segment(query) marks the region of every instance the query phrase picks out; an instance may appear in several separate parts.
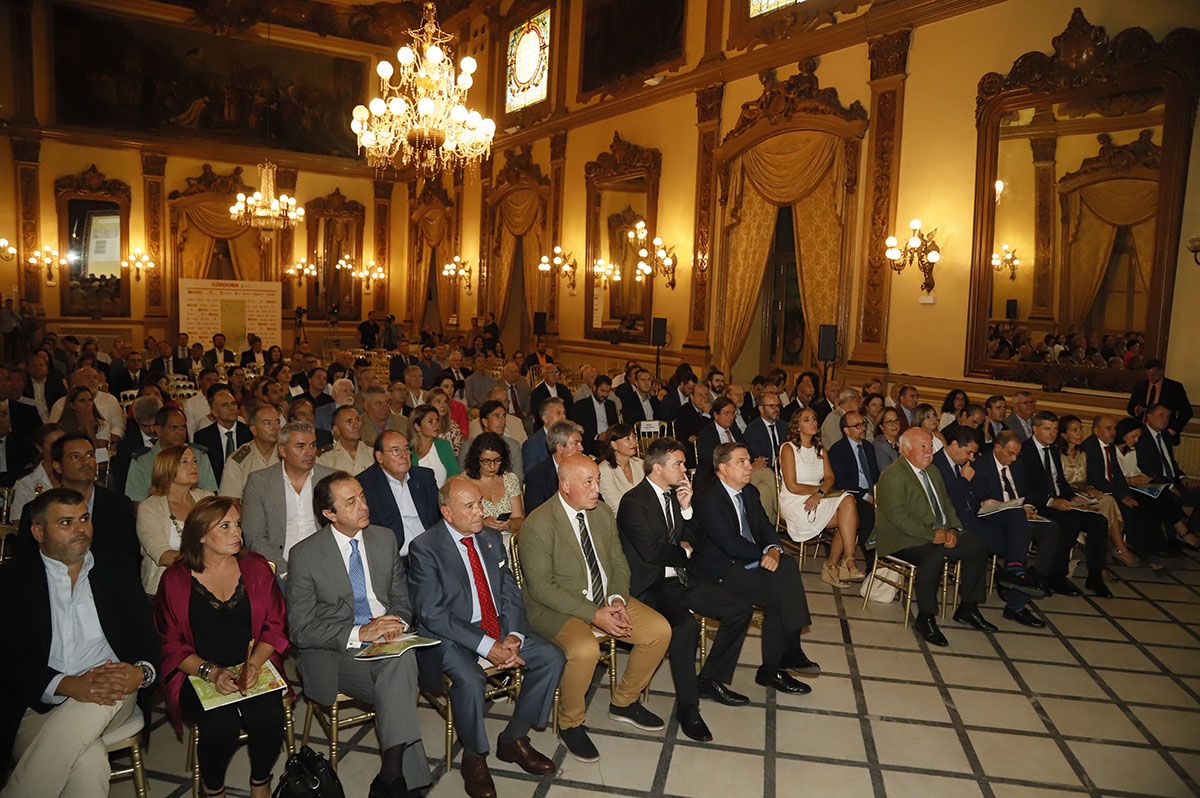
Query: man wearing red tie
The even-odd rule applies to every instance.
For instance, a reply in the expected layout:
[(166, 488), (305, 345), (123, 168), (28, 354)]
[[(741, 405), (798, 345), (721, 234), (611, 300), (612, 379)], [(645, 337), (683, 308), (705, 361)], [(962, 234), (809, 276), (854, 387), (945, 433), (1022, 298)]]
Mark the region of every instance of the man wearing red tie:
[(1173, 445), (1179, 445), (1180, 434), (1192, 416), (1192, 408), (1184, 387), (1179, 381), (1164, 378), (1165, 363), (1157, 358), (1146, 361), (1145, 370), (1146, 379), (1134, 384), (1127, 407), (1129, 414), (1142, 420), (1148, 409), (1160, 403), (1170, 409), (1170, 418), (1166, 431)]

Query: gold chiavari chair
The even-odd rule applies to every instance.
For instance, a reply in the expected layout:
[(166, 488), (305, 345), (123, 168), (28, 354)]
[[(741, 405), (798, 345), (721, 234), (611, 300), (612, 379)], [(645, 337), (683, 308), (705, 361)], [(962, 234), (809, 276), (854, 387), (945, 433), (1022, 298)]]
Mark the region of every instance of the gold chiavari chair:
[[(898, 598), (903, 602), (904, 610), (903, 626), (907, 627), (910, 621), (912, 599), (915, 588), (916, 566), (892, 555), (877, 557), (865, 583), (863, 605), (864, 610), (869, 600), (872, 584), (877, 580), (894, 587), (898, 592)], [(940, 611), (942, 618), (946, 616), (949, 596), (953, 593), (953, 605), (957, 605), (961, 575), (961, 561), (955, 560), (945, 562), (940, 587)]]
[[(189, 728), (186, 766), (191, 778), (192, 798), (200, 798), (204, 793), (201, 781), (200, 767), (198, 757), (198, 749), (200, 733), (197, 724), (192, 724)], [(294, 728), (293, 701), (285, 691), (281, 697), (284, 709), (286, 751), (289, 756), (296, 752)], [(248, 740), (248, 734), (244, 729), (239, 733), (238, 740), (239, 745), (245, 744)], [(306, 725), (304, 744), (307, 744), (308, 730)], [(141, 794), (137, 798), (144, 798)]]
[[(493, 666), (484, 658), (479, 658), (479, 664), (484, 670), (486, 681), (484, 695), (485, 701), (493, 701), (504, 696), (511, 702), (519, 695), (522, 682), (522, 672), (520, 668), (503, 669)], [(450, 691), (453, 683), (448, 675), (444, 675), (442, 688), (438, 691), (422, 691), (422, 694), (444, 720), (445, 748), (445, 772), (450, 773), (453, 759), (453, 744), (455, 729), (453, 710), (450, 698)]]

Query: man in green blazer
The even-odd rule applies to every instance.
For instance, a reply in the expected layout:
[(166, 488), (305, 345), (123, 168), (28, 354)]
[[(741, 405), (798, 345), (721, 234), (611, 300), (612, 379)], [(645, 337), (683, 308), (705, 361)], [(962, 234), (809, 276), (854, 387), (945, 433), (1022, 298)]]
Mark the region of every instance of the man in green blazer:
[(577, 454), (567, 457), (558, 467), (558, 493), (529, 514), (519, 534), (519, 551), (526, 608), (530, 625), (537, 634), (557, 644), (567, 657), (560, 683), (559, 735), (570, 754), (583, 761), (598, 761), (599, 753), (583, 726), (586, 712), (585, 698), (601, 654), (597, 634), (610, 635), (633, 645), (624, 674), (611, 699), (609, 717), (648, 730), (661, 730), (666, 724), (638, 701), (664, 656), (671, 638), (671, 626), (661, 614), (631, 597), (629, 569), (620, 541), (613, 511), (599, 501), (599, 469), (586, 455)]
[(933, 442), (930, 433), (919, 428), (909, 428), (899, 439), (900, 458), (883, 471), (877, 484), (875, 533), (878, 557), (891, 555), (916, 565), (915, 589), (918, 607), (915, 629), (929, 644), (943, 647), (949, 644), (936, 623), (939, 582), (947, 560), (962, 560), (961, 603), (954, 615), (955, 620), (981, 630), (995, 631), (996, 627), (982, 617), (977, 605), (985, 598), (985, 571), (988, 553), (985, 542), (979, 537), (965, 533), (953, 507), (938, 469), (932, 466)]

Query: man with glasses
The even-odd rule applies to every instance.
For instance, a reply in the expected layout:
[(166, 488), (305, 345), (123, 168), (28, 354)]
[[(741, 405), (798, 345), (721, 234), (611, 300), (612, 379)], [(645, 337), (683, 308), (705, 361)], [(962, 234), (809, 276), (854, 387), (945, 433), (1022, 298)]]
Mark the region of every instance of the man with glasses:
[(125, 485), (125, 495), (134, 502), (144, 501), (149, 495), (154, 460), (160, 451), (173, 446), (190, 445), (196, 457), (199, 468), (199, 481), (197, 487), (201, 490), (216, 491), (217, 483), (206, 450), (203, 446), (187, 443), (187, 421), (183, 412), (176, 408), (163, 407), (156, 413), (154, 429), (158, 441), (150, 448), (134, 458), (131, 462)]
[(879, 478), (880, 472), (875, 448), (865, 440), (867, 429), (866, 419), (859, 411), (846, 412), (841, 421), (842, 438), (828, 448), (829, 461), (834, 473), (834, 489), (848, 492), (855, 496), (859, 520), (858, 541), (864, 550), (868, 569), (873, 565), (874, 551), (866, 547), (874, 527), (875, 515), (873, 489)]
[(440, 519), (438, 491), (433, 470), (413, 464), (407, 438), (400, 432), (390, 430), (384, 432), (374, 443), (373, 450), (374, 464), (358, 475), (358, 480), (363, 487), (370, 512), (371, 523), (393, 531), (401, 557), (407, 557), (411, 542)]
[(764, 510), (773, 522), (778, 520), (778, 488), (776, 477), (780, 448), (787, 435), (785, 426), (780, 420), (782, 403), (776, 391), (764, 391), (758, 405), (759, 416), (746, 426), (743, 438), (751, 457), (753, 468), (751, 483), (758, 489)]
[(1028, 391), (1019, 391), (1014, 396), (1014, 412), (1008, 416), (1004, 423), (1006, 427), (1016, 432), (1023, 444), (1032, 436), (1032, 428), (1033, 418), (1037, 411), (1037, 401)]

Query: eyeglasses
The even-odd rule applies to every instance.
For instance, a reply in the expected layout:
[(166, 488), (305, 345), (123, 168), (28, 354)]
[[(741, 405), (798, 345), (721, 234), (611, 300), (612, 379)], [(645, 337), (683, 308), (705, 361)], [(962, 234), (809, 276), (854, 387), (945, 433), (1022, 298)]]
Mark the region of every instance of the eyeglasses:
[(888, 419), (881, 422), (881, 424), (892, 424), (899, 425), (900, 423), (898, 419)]
[(503, 461), (502, 457), (487, 458), (483, 458), (479, 458), (479, 463), (482, 465), (500, 465)]
[(860, 421), (859, 423), (847, 425), (848, 428), (854, 428), (865, 429), (867, 425), (866, 422)]
[(391, 447), (382, 449), (381, 451), (392, 456), (398, 456), (402, 453), (407, 453), (409, 450), (405, 447)]

